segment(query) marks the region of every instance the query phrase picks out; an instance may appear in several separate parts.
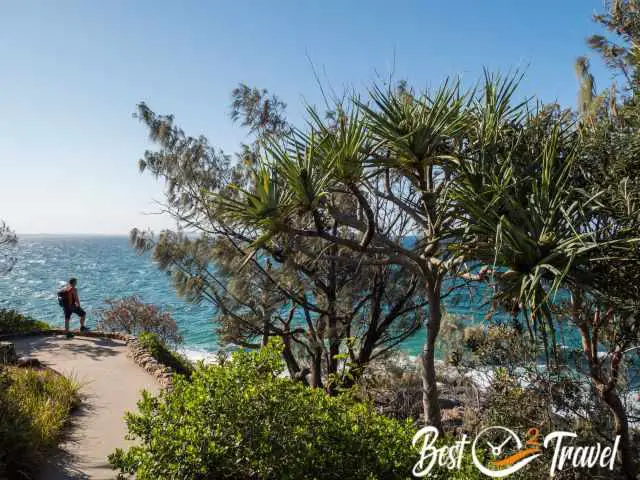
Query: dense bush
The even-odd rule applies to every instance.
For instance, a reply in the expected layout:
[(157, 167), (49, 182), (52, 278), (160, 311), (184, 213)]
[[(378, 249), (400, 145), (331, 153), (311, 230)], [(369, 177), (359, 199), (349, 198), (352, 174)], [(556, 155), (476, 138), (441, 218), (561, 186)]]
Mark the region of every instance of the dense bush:
[[(576, 446), (592, 446), (598, 444), (611, 447), (612, 443), (603, 432), (609, 431), (602, 424), (607, 421), (608, 413), (603, 405), (598, 405), (598, 397), (591, 395), (580, 395), (577, 377), (564, 372), (520, 368), (515, 374), (510, 374), (506, 368), (500, 367), (495, 369), (493, 377), (484, 393), (484, 404), (480, 411), (467, 410), (465, 429), (473, 434), (490, 425), (498, 425), (509, 428), (525, 438), (529, 429), (535, 427), (545, 434), (556, 431), (575, 432), (579, 436), (572, 443)], [(625, 478), (620, 469), (620, 465), (617, 461), (613, 471), (596, 465), (589, 468), (567, 468), (554, 474), (554, 480), (584, 480), (598, 478), (618, 479)], [(552, 463), (555, 449), (549, 448), (543, 450), (543, 455), (535, 464), (544, 465), (545, 468), (528, 467), (519, 472), (509, 476), (509, 480), (547, 480), (549, 476), (549, 467)], [(588, 380), (582, 379), (583, 384)]]
[(176, 372), (183, 375), (190, 376), (193, 370), (193, 366), (189, 360), (181, 355), (169, 349), (165, 342), (164, 342), (154, 334), (147, 332), (142, 334), (138, 337), (139, 343), (157, 360), (161, 363), (172, 368)]
[(372, 363), (356, 385), (356, 393), (359, 398), (373, 404), (378, 412), (384, 413), (387, 417), (403, 420), (409, 418), (419, 418), (422, 414), (422, 380), (415, 361), (411, 360), (407, 355), (397, 354), (384, 359), (379, 360)]
[(29, 369), (8, 367), (0, 370), (0, 479), (31, 479), (45, 458), (49, 456), (59, 441), (72, 409), (78, 404), (78, 387), (76, 383), (54, 372), (47, 370), (38, 371)]
[(39, 321), (27, 316), (21, 314), (14, 310), (0, 309), (0, 334), (13, 333), (25, 333), (50, 328), (50, 326), (44, 322)]
[(163, 342), (175, 345), (181, 342), (182, 338), (178, 333), (177, 325), (170, 313), (155, 305), (144, 303), (135, 295), (117, 300), (111, 299), (106, 300), (107, 307), (99, 312), (98, 328), (103, 330), (124, 332), (133, 335), (138, 335), (147, 332), (157, 335)]
[[(133, 474), (140, 480), (164, 478), (181, 479), (364, 479), (411, 479), (411, 469), (418, 459), (418, 453), (411, 448), (411, 441), (416, 429), (410, 421), (401, 422), (377, 414), (369, 405), (357, 402), (347, 395), (331, 397), (320, 389), (312, 389), (281, 375), (283, 369), (279, 349), (273, 345), (256, 352), (236, 352), (230, 360), (221, 365), (198, 366), (189, 381), (183, 378), (178, 379), (173, 389), (156, 398), (145, 393), (139, 404), (140, 413), (127, 415), (128, 432), (141, 443), (125, 451), (119, 450), (109, 459), (124, 475)], [(443, 474), (440, 478), (472, 478), (468, 471)]]

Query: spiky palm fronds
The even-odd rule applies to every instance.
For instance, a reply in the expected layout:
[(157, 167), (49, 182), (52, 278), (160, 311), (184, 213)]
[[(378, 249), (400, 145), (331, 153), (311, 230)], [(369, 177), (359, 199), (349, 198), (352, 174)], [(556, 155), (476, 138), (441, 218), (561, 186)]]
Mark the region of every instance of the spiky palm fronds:
[(372, 105), (360, 104), (373, 136), (389, 150), (389, 155), (376, 157), (376, 164), (400, 169), (413, 175), (422, 176), (425, 168), (444, 161), (450, 157), (451, 142), (463, 132), (466, 126), (464, 109), (465, 99), (458, 82), (446, 81), (434, 94), (417, 97), (406, 91), (383, 90), (376, 86), (370, 93)]
[(573, 186), (571, 174), (577, 157), (576, 144), (568, 141), (563, 124), (556, 124), (544, 142), (539, 154), (527, 161), (538, 166), (527, 177), (517, 173), (515, 155), (528, 149), (514, 150), (513, 155), (494, 159), (498, 167), (480, 171), (482, 181), (478, 183), (477, 175), (470, 175), (463, 169), (453, 193), (466, 216), (466, 235), (462, 243), (452, 246), (463, 254), (494, 266), (497, 281), (502, 290), (497, 299), (519, 299), (532, 314), (533, 326), (538, 327), (540, 317), (548, 321), (548, 331), (553, 338), (554, 332), (549, 305), (556, 292), (562, 287), (575, 288), (586, 292), (597, 293), (598, 281), (590, 272), (594, 263), (605, 262), (618, 254), (627, 240), (603, 240), (598, 233), (598, 227), (590, 223), (590, 210), (598, 208), (599, 193), (590, 196)]
[(285, 208), (294, 208), (306, 212), (314, 211), (327, 193), (328, 187), (332, 179), (332, 171), (325, 157), (319, 153), (320, 148), (313, 133), (307, 137), (299, 133), (296, 137), (297, 141), (290, 141), (286, 146), (279, 143), (270, 143), (267, 149), (267, 155), (265, 161), (277, 175), (284, 193), (282, 197), (288, 204)]
[(215, 194), (214, 202), (220, 216), (230, 222), (254, 228), (260, 236), (254, 245), (261, 244), (270, 238), (279, 231), (287, 215), (287, 209), (290, 204), (288, 197), (289, 193), (284, 189), (278, 179), (275, 171), (267, 166), (261, 165), (253, 173), (253, 189), (246, 189), (230, 184), (229, 189), (237, 191), (238, 195)]
[[(363, 120), (360, 108), (356, 104), (350, 112), (339, 109), (334, 124), (329, 124), (321, 119), (317, 112), (313, 109), (308, 109), (310, 119), (309, 124), (317, 142), (317, 151), (323, 163), (328, 167), (337, 178), (346, 183), (353, 184), (358, 183), (362, 178), (368, 161), (371, 155), (376, 149), (366, 124)], [(308, 136), (303, 138), (308, 140)]]
[(469, 137), (481, 147), (480, 152), (504, 141), (504, 135), (510, 132), (512, 126), (521, 122), (524, 117), (527, 99), (515, 103), (513, 98), (522, 78), (522, 74), (515, 73), (514, 75), (503, 76), (485, 71), (483, 81), (470, 95), (471, 102), (470, 113), (473, 118), (469, 122), (470, 128)]

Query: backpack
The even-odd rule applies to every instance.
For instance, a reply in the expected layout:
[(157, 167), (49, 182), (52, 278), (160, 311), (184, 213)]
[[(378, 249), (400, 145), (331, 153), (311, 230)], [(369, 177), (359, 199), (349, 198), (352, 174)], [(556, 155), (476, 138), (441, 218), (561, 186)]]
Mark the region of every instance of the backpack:
[(69, 291), (65, 286), (64, 288), (58, 291), (57, 293), (57, 297), (59, 306), (63, 308), (69, 304)]

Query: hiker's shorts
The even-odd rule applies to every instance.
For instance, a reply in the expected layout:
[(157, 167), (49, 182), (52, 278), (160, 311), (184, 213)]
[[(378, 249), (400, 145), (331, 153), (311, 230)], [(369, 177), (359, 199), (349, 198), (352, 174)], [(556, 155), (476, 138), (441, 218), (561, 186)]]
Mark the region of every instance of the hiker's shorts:
[(81, 317), (85, 316), (87, 314), (86, 313), (82, 308), (78, 306), (73, 305), (71, 306), (65, 306), (64, 308), (64, 312), (65, 320), (69, 320), (72, 314), (75, 314)]

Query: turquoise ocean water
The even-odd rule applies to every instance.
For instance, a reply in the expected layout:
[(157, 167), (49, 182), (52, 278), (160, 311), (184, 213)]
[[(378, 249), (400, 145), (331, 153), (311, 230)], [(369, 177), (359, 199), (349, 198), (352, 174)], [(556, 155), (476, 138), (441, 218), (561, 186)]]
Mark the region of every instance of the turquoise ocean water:
[[(18, 262), (12, 272), (0, 277), (0, 308), (12, 308), (57, 326), (63, 326), (62, 309), (57, 305), (56, 292), (72, 275), (79, 279), (78, 289), (83, 307), (88, 313), (88, 326), (94, 325), (97, 309), (103, 306), (105, 298), (118, 298), (135, 294), (145, 302), (166, 306), (172, 313), (184, 338), (184, 349), (191, 358), (199, 358), (219, 348), (215, 338), (213, 320), (215, 313), (211, 305), (204, 303), (197, 305), (184, 302), (176, 296), (169, 277), (158, 269), (148, 255), (139, 256), (130, 246), (126, 237), (85, 236), (20, 236), (17, 252)], [(447, 311), (474, 321), (480, 321), (484, 314), (480, 299), (466, 291), (462, 291), (447, 299)], [(420, 350), (424, 337), (419, 331), (415, 336), (402, 346), (408, 354), (415, 354)]]

